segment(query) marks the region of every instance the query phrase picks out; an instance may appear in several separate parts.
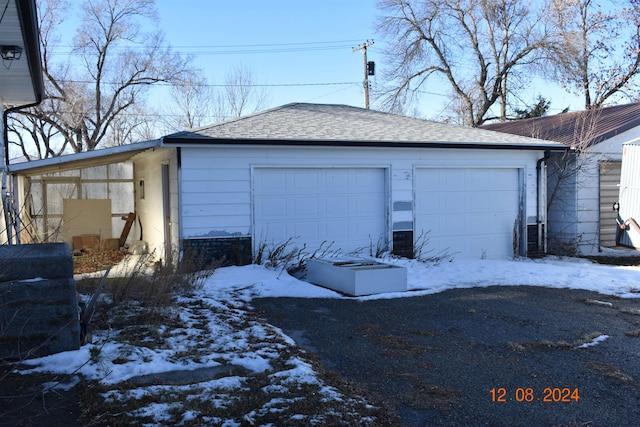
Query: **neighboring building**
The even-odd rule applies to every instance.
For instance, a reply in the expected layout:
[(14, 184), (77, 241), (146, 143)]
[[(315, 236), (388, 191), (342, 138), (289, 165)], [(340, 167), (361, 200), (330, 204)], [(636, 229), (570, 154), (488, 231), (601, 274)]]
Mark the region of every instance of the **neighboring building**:
[(8, 0), (3, 3), (0, 30), (0, 82), (0, 107), (3, 117), (0, 134), (0, 159), (1, 193), (2, 205), (0, 209), (3, 213), (0, 223), (0, 243), (5, 243), (13, 240), (12, 227), (6, 227), (14, 222), (10, 183), (7, 179), (6, 172), (6, 167), (8, 155), (7, 140), (7, 114), (14, 110), (37, 104), (42, 100), (44, 87), (40, 57), (39, 35), (35, 0)]
[[(296, 245), (306, 245), (308, 252), (328, 243), (345, 254), (369, 246), (386, 248), (401, 256), (413, 256), (414, 242), (433, 255), (446, 253), (455, 258), (498, 258), (541, 254), (546, 207), (538, 183), (545, 180), (539, 165), (546, 152), (563, 153), (567, 148), (562, 144), (496, 132), (427, 121), (348, 106), (295, 103), (194, 130), (175, 133), (158, 140), (15, 165), (9, 170), (21, 180), (23, 199), (29, 203), (35, 193), (30, 189), (33, 181), (44, 182), (49, 175), (58, 183), (75, 170), (125, 162), (132, 164), (138, 229), (134, 233), (167, 260), (171, 260), (171, 248), (178, 248), (185, 257), (195, 252), (237, 263), (249, 263), (262, 244), (278, 244), (293, 238)], [(34, 211), (28, 205), (24, 212)]]
[(618, 219), (620, 226), (619, 234), (617, 239), (620, 245), (630, 247), (640, 251), (640, 140), (637, 140), (624, 144), (623, 149), (622, 169), (619, 193), (619, 215)]
[(547, 212), (549, 251), (553, 253), (589, 255), (599, 252), (602, 247), (612, 247), (616, 245), (616, 213), (612, 207), (618, 196), (622, 155), (622, 145), (626, 142), (635, 140), (640, 137), (640, 103), (629, 104), (550, 116), (485, 125), (484, 129), (560, 142), (570, 147), (573, 151), (552, 153), (547, 161)]

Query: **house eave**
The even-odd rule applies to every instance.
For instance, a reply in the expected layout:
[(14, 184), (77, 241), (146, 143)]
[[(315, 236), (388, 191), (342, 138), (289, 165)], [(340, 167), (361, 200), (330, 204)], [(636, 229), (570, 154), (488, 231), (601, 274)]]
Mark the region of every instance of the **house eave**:
[(39, 35), (36, 4), (34, 0), (20, 0), (18, 3), (18, 12), (21, 16), (21, 21), (23, 24), (23, 33), (32, 80), (34, 95), (34, 99), (29, 103), (39, 104), (43, 98), (44, 90), (43, 70), (42, 68)]

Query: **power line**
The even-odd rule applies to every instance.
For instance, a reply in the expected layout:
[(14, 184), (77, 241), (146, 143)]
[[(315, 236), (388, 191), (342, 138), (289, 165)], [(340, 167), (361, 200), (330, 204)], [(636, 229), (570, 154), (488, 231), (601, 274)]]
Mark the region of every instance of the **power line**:
[[(317, 86), (329, 86), (360, 85), (362, 82), (320, 82), (318, 83), (288, 83), (266, 84), (203, 84), (198, 86), (207, 87), (294, 87)], [(90, 84), (95, 84), (95, 81), (69, 80), (60, 80), (60, 83)], [(164, 86), (172, 86), (172, 83), (162, 82), (158, 82), (153, 85)], [(105, 84), (119, 84), (116, 82), (101, 82)]]
[[(200, 55), (252, 54), (273, 53), (286, 53), (331, 50), (339, 50), (350, 48), (355, 40), (340, 40), (336, 41), (305, 42), (289, 43), (259, 44), (223, 45), (200, 45), (164, 46), (164, 48), (170, 48), (176, 51), (186, 51), (185, 53)], [(80, 51), (75, 51), (74, 47), (69, 45), (52, 45), (54, 49), (59, 48), (68, 49), (68, 50), (53, 51), (59, 54), (80, 55)], [(139, 45), (129, 45), (127, 46), (112, 46), (111, 48), (117, 50), (141, 50), (147, 47)]]

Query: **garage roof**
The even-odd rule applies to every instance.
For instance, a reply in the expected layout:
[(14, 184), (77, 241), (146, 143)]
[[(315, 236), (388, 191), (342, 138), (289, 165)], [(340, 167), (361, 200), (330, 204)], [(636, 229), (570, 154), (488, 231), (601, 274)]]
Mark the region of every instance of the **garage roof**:
[(562, 150), (567, 149), (562, 144), (510, 134), (424, 120), (344, 105), (293, 103), (254, 114), (192, 130), (180, 132), (166, 136), (162, 140), (165, 145), (217, 144), (314, 145), (337, 146), (385, 146), (469, 148), (492, 148)]

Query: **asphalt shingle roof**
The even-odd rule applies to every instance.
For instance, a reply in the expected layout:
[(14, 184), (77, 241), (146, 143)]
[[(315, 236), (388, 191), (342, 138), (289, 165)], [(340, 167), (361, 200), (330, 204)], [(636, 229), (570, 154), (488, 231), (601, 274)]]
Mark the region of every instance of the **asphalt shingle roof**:
[(286, 142), (309, 143), (333, 143), (333, 145), (364, 145), (368, 143), (416, 145), (427, 144), (457, 144), (505, 146), (517, 145), (526, 148), (555, 147), (550, 142), (510, 134), (430, 121), (344, 105), (293, 103), (254, 114), (191, 130), (176, 133), (163, 138), (164, 144), (197, 143), (228, 143), (232, 142), (273, 144)]
[(481, 129), (491, 130), (510, 134), (533, 137), (546, 140), (560, 142), (570, 147), (583, 147), (596, 144), (635, 127), (640, 126), (640, 103), (627, 104), (555, 115), (529, 119), (518, 120), (502, 123), (494, 123), (482, 126)]

